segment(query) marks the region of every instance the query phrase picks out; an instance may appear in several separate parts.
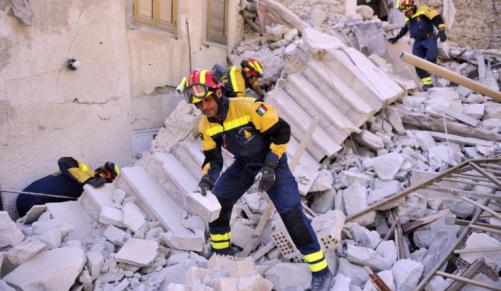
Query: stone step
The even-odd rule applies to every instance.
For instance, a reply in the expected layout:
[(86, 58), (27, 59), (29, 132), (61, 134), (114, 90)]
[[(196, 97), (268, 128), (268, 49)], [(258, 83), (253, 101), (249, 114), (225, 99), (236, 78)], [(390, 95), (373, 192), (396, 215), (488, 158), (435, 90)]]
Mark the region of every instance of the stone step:
[(126, 167), (122, 169), (118, 183), (125, 183), (128, 189), (132, 190), (138, 199), (137, 205), (147, 213), (154, 216), (165, 228), (179, 234), (186, 234), (191, 233), (182, 226), (184, 209), (170, 197), (147, 171), (142, 167), (134, 166), (136, 167)]
[(319, 91), (303, 74), (294, 74), (288, 76), (288, 82), (293, 86), (285, 86), (286, 92), (293, 87), (302, 94), (299, 96), (290, 95), (298, 98), (296, 99), (310, 114), (312, 116), (319, 116), (320, 118), (325, 119), (332, 124), (339, 130), (349, 135), (353, 132), (358, 132), (359, 128), (348, 119), (343, 112), (342, 112), (325, 97), (327, 95)]
[(179, 160), (195, 179), (199, 180), (201, 178), (202, 166), (204, 159), (204, 157), (201, 146), (200, 141), (194, 141), (186, 139), (177, 144), (173, 151), (174, 156)]
[[(171, 182), (175, 184), (178, 189), (182, 194), (191, 193), (195, 189), (197, 185), (199, 180), (195, 178), (193, 174), (171, 153), (166, 153), (158, 152), (153, 155), (154, 159), (161, 163), (164, 172), (170, 180)], [(194, 171), (197, 172), (197, 170)]]
[[(279, 111), (281, 116), (290, 124), (293, 135), (300, 141), (303, 137), (312, 119), (294, 100), (287, 92), (280, 88), (275, 88), (272, 94), (269, 94), (268, 101), (273, 106)], [(342, 147), (330, 137), (323, 128), (318, 127), (313, 134), (311, 142), (308, 146), (308, 150), (314, 157), (318, 161), (322, 160), (325, 156), (330, 157), (334, 156)]]
[[(308, 144), (305, 151), (301, 157), (299, 161), (299, 164), (306, 167), (314, 169), (316, 169), (320, 168), (320, 163), (314, 159), (312, 155), (308, 152)], [(289, 142), (287, 146), (287, 154), (289, 162), (290, 163), (297, 150), (298, 149), (300, 144), (297, 139), (293, 136), (291, 135)]]
[(350, 86), (342, 81), (336, 74), (336, 72), (331, 71), (322, 61), (313, 60), (308, 63), (303, 73), (321, 92), (325, 92), (325, 95), (331, 103), (335, 105), (339, 110), (357, 126), (361, 126), (372, 115), (376, 112), (376, 109), (371, 107), (365, 100), (358, 96)]

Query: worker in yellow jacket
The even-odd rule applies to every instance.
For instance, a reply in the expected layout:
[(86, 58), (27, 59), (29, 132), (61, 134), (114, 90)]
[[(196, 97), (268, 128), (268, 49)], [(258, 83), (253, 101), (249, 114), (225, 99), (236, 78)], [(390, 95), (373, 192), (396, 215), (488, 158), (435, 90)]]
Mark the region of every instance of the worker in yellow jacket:
[[(289, 168), (285, 151), (290, 138), (290, 126), (286, 121), (280, 118), (275, 110), (268, 104), (248, 97), (228, 98), (222, 94), (221, 84), (213, 81), (213, 71), (203, 70), (194, 70), (188, 78), (184, 94), (187, 102), (195, 105), (203, 114), (199, 124), (199, 133), (205, 158), (202, 167), (203, 176), (198, 186), (203, 196), (210, 189), (216, 196), (222, 207), (219, 218), (209, 224), (212, 250), (216, 253), (232, 254), (230, 220), (232, 209), (237, 200), (257, 181), (259, 191), (267, 192), (281, 217), (293, 241), (303, 256), (313, 274), (312, 290), (329, 290), (333, 279), (315, 233), (309, 221), (304, 215), (297, 183)], [(223, 166), (223, 158), (221, 152), (223, 147), (234, 155), (235, 162), (219, 176)]]

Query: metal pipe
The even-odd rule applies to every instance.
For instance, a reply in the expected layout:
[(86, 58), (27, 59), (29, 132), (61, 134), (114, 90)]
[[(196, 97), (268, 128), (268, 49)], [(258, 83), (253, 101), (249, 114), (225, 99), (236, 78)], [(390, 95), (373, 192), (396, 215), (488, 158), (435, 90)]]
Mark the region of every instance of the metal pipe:
[(5, 192), (5, 193), (20, 194), (24, 194), (28, 195), (37, 196), (51, 197), (55, 198), (64, 199), (77, 200), (78, 198), (79, 197), (75, 197), (56, 195), (44, 193), (40, 193), (23, 191), (19, 191), (4, 189), (0, 189), (0, 193)]
[(402, 52), (400, 58), (405, 62), (427, 71), (431, 73), (435, 74), (475, 91), (492, 98), (501, 103), (501, 92), (492, 89), (480, 83), (465, 77), (461, 76), (461, 75), (430, 62), (426, 60), (415, 56), (406, 52)]

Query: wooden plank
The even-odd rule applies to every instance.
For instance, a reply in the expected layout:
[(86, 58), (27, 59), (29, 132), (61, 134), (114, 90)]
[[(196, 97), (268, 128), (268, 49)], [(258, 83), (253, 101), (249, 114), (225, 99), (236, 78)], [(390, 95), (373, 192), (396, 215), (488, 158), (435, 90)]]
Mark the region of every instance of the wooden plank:
[(449, 209), (443, 209), (434, 214), (421, 218), (418, 220), (404, 224), (402, 227), (403, 231), (405, 234), (417, 228), (430, 223), (440, 218), (445, 216), (450, 213)]
[[(485, 146), (492, 146), (493, 142), (489, 140), (485, 140), (476, 138), (466, 137), (461, 136), (452, 134), (448, 134), (440, 132), (430, 131), (424, 131), (430, 134), (435, 140), (440, 141), (447, 141), (455, 143), (462, 145), (469, 145), (478, 146), (476, 145)], [(473, 130), (475, 129), (470, 129)]]

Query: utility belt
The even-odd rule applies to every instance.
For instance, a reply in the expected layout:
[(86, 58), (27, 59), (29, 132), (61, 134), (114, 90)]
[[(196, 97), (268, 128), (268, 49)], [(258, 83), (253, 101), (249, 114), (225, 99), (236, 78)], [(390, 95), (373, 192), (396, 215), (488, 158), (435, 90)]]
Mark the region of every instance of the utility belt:
[(437, 35), (433, 32), (428, 32), (430, 33), (426, 33), (426, 34), (415, 37), (414, 38), (416, 42), (423, 41), (429, 38), (434, 37)]

